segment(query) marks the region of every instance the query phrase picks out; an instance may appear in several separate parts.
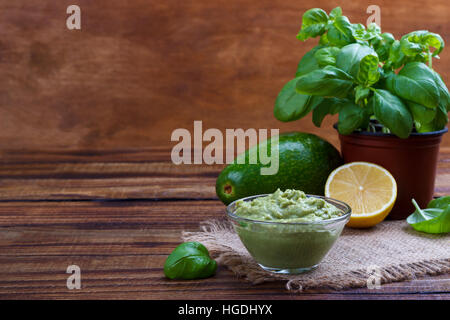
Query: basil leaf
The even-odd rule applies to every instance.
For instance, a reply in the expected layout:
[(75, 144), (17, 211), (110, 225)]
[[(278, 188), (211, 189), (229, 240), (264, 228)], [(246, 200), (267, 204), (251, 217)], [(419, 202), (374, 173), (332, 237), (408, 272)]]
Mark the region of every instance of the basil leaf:
[(381, 40), (382, 38), (381, 33), (381, 29), (376, 23), (372, 23), (368, 25), (367, 30), (365, 37), (365, 39), (369, 41), (372, 40), (371, 43), (372, 41)]
[(436, 234), (441, 233), (445, 233), (450, 232), (450, 205), (443, 209), (434, 208), (420, 209), (414, 198), (412, 201), (416, 209), (416, 211), (407, 218), (407, 221), (415, 230), (423, 232)]
[(437, 56), (443, 50), (445, 45), (444, 41), (440, 35), (435, 33), (429, 32), (427, 32), (423, 37), (421, 42), (429, 47), (432, 47), (436, 49), (433, 53), (432, 56)]
[(419, 132), (426, 132), (433, 131), (433, 129), (429, 129), (435, 127), (432, 123), (436, 115), (436, 109), (431, 109), (419, 104), (409, 101), (408, 100), (407, 104), (412, 114), (416, 129)]
[(303, 56), (298, 65), (297, 70), (295, 77), (298, 77), (306, 74), (314, 70), (319, 69), (319, 66), (315, 57), (315, 52), (324, 47), (319, 45), (315, 47), (309, 51)]
[(327, 37), (327, 33), (324, 33), (319, 39), (319, 45), (324, 46), (328, 46), (329, 44), (328, 38)]
[(439, 92), (439, 100), (440, 104), (444, 105), (446, 110), (450, 112), (450, 94), (447, 87), (446, 86), (441, 77), (438, 73), (433, 70), (434, 80)]
[(450, 206), (450, 196), (445, 196), (441, 197), (431, 200), (427, 206), (427, 208), (433, 208), (444, 209), (448, 206)]
[(351, 24), (353, 37), (357, 40), (368, 40), (367, 37), (367, 33), (366, 29), (364, 25), (359, 23), (359, 24)]
[(359, 70), (360, 63), (363, 58), (368, 55), (375, 55), (376, 57), (376, 52), (371, 48), (367, 46), (362, 45), (358, 43), (354, 43), (346, 46), (342, 48), (336, 58), (336, 67), (340, 69), (354, 77), (356, 77)]
[(386, 67), (388, 68), (392, 67), (393, 69), (397, 69), (403, 65), (406, 59), (406, 57), (401, 48), (401, 45), (399, 40), (395, 40), (390, 47), (388, 60), (386, 63)]
[(298, 78), (296, 88), (299, 93), (311, 95), (345, 97), (353, 86), (353, 78), (343, 71), (333, 66), (326, 66), (326, 68), (315, 70)]
[(336, 47), (325, 47), (320, 49), (315, 52), (314, 56), (316, 59), (319, 66), (320, 67), (324, 67), (328, 65), (330, 65), (334, 66), (336, 63), (336, 57), (340, 51), (340, 49)]
[(331, 17), (329, 18), (335, 19), (341, 16), (342, 16), (342, 11), (341, 7), (337, 7), (333, 9), (332, 9), (329, 15)]
[(401, 49), (403, 53), (407, 56), (412, 57), (410, 56), (415, 56), (423, 51), (423, 50), (422, 46), (418, 43), (408, 41), (404, 35), (400, 41)]
[(297, 120), (305, 116), (310, 110), (310, 101), (313, 96), (298, 93), (296, 90), (296, 85), (297, 79), (293, 79), (288, 82), (279, 93), (277, 98), (275, 102), (274, 114), (277, 119), (284, 122)]
[(409, 110), (399, 98), (388, 91), (387, 90), (377, 89), (369, 102), (374, 112), (375, 117), (394, 134), (401, 138), (407, 138), (412, 131), (413, 121), (412, 116)]
[(371, 44), (375, 50), (378, 56), (380, 61), (385, 61), (389, 58), (390, 50), (391, 47), (395, 40), (394, 36), (390, 33), (384, 33), (380, 35), (382, 36), (381, 37), (377, 37), (373, 39), (372, 38)]
[(378, 70), (378, 65), (379, 61), (377, 55), (367, 55), (361, 59), (357, 76), (356, 78), (357, 82), (366, 86), (370, 86), (374, 84), (378, 81), (380, 77), (380, 73)]
[(392, 43), (396, 40), (395, 39), (392, 33), (386, 32), (385, 33), (381, 33), (383, 34), (381, 35), (384, 41), (389, 44), (394, 44)]
[(302, 18), (302, 26), (297, 36), (298, 39), (304, 41), (309, 38), (313, 38), (321, 35), (325, 32), (327, 24), (329, 19), (327, 14), (324, 10), (317, 8), (312, 8), (314, 9), (307, 10), (304, 14)]
[(353, 31), (353, 35), (356, 40), (360, 40), (361, 43), (367, 45), (370, 43), (368, 42), (373, 42), (377, 40), (382, 40), (381, 34), (381, 30), (375, 23), (371, 23), (366, 30), (363, 24), (353, 24), (352, 27)]
[(404, 99), (412, 101), (430, 108), (436, 108), (439, 102), (439, 97), (440, 97), (438, 89), (435, 83), (435, 77), (432, 70), (424, 64), (420, 62), (412, 62), (406, 64), (397, 75), (393, 74), (387, 79), (386, 85), (389, 90)]
[(381, 30), (374, 22), (370, 24), (367, 29), (366, 29), (364, 25), (359, 23), (360, 24), (352, 24), (353, 36), (356, 40), (357, 43), (368, 46), (373, 43), (377, 41), (382, 41)]
[(375, 36), (381, 34), (381, 28), (375, 23), (373, 22), (369, 24), (367, 28), (367, 32)]
[(342, 107), (339, 113), (338, 130), (340, 134), (346, 135), (350, 134), (354, 131), (362, 126), (363, 124), (368, 122), (369, 115), (368, 114), (366, 108), (357, 105), (351, 101), (347, 101)]
[(167, 259), (164, 266), (164, 272), (165, 276), (171, 279), (197, 279), (209, 277), (215, 274), (217, 267), (216, 261), (210, 258), (208, 250), (200, 243), (196, 242), (187, 242), (181, 244), (173, 250)]
[[(422, 122), (421, 127), (419, 132), (429, 132), (441, 130), (445, 128), (447, 123), (448, 123), (448, 117), (447, 112), (444, 106), (440, 104), (439, 104), (438, 108), (435, 109), (435, 116), (432, 122), (427, 123), (423, 123)], [(430, 110), (432, 109), (427, 109)]]
[(312, 120), (315, 125), (315, 126), (320, 127), (323, 120), (326, 115), (329, 114), (333, 115), (339, 112), (346, 100), (344, 100), (336, 98), (324, 98), (313, 110)]
[(436, 111), (436, 115), (433, 124), (433, 128), (430, 130), (428, 131), (435, 131), (444, 129), (449, 120), (448, 117), (447, 110), (443, 104), (439, 104), (437, 109)]
[(443, 40), (440, 35), (430, 32), (426, 30), (418, 30), (405, 35), (401, 39), (401, 48), (404, 54), (411, 57), (415, 56), (423, 52), (427, 52), (431, 47), (435, 49), (432, 55), (437, 56), (443, 49), (445, 44)]
[(359, 86), (355, 87), (355, 103), (358, 104), (368, 98), (370, 94), (370, 89), (361, 85), (357, 85)]
[(343, 16), (340, 16), (335, 19), (333, 23), (329, 28), (327, 34), (327, 38), (330, 43), (336, 46), (341, 47), (355, 42), (355, 38), (353, 36), (353, 30), (352, 26), (347, 17)]

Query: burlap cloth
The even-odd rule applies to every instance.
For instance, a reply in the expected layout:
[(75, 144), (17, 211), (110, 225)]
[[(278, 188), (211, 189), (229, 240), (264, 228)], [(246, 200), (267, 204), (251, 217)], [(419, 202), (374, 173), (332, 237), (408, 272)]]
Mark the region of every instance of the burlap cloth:
[(183, 241), (197, 241), (203, 243), (210, 251), (219, 264), (224, 265), (230, 269), (236, 274), (255, 284), (269, 281), (286, 280), (286, 286), (288, 290), (301, 291), (305, 289), (320, 288), (345, 289), (347, 288), (366, 287), (371, 276), (370, 282), (374, 280), (373, 276), (377, 276), (381, 284), (386, 283), (413, 279), (419, 276), (450, 273), (450, 234), (442, 235), (434, 235), (417, 232), (404, 221), (385, 221), (370, 229), (357, 229), (345, 228), (342, 234), (318, 268), (307, 273), (289, 276), (270, 273), (260, 268), (246, 250), (229, 222), (220, 220), (203, 222), (201, 226), (201, 232), (183, 232)]

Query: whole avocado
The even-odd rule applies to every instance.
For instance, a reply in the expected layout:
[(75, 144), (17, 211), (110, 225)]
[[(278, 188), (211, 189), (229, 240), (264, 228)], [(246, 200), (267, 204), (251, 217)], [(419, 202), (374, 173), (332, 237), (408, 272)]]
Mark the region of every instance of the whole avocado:
[(261, 175), (260, 169), (269, 165), (262, 165), (258, 159), (258, 164), (249, 164), (249, 154), (256, 152), (259, 153), (259, 149), (262, 144), (268, 145), (266, 150), (270, 150), (270, 139), (264, 141), (258, 145), (251, 148), (237, 158), (245, 156), (245, 164), (238, 164), (236, 159), (221, 172), (216, 181), (216, 192), (223, 204), (228, 204), (238, 199), (253, 195), (271, 193), (277, 190), (294, 189), (301, 190), (308, 194), (323, 195), (325, 183), (329, 175), (334, 169), (344, 163), (337, 149), (328, 142), (314, 134), (298, 132), (279, 134), (279, 171), (273, 175)]

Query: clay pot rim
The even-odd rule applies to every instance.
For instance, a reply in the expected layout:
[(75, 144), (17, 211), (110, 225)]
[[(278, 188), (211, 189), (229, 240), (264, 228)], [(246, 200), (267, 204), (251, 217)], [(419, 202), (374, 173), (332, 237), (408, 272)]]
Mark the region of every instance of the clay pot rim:
[[(429, 132), (419, 133), (415, 132), (411, 132), (409, 137), (408, 138), (412, 136), (415, 137), (421, 137), (438, 136), (442, 135), (448, 132), (448, 128), (446, 126), (445, 128), (440, 130)], [(355, 131), (350, 134), (351, 135), (374, 136), (379, 137), (392, 137), (399, 138), (395, 135), (390, 133), (376, 132), (359, 131)], [(339, 131), (337, 127), (338, 123), (334, 123), (333, 128), (337, 131)]]

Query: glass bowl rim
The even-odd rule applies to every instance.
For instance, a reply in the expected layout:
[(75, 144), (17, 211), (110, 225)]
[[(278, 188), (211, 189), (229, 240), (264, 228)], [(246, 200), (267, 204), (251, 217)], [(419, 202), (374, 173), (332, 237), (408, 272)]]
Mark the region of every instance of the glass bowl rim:
[(226, 210), (228, 217), (234, 220), (239, 221), (253, 223), (271, 225), (284, 225), (282, 226), (291, 225), (320, 225), (338, 222), (345, 220), (351, 216), (351, 207), (344, 202), (330, 197), (322, 196), (318, 195), (306, 194), (307, 197), (313, 197), (325, 200), (325, 201), (330, 200), (336, 202), (346, 208), (343, 215), (338, 217), (329, 219), (306, 222), (287, 222), (273, 221), (257, 220), (241, 217), (232, 212), (231, 208), (236, 202), (241, 200), (246, 201), (256, 198), (263, 197), (271, 194), (259, 194), (238, 199), (234, 201), (227, 205)]

